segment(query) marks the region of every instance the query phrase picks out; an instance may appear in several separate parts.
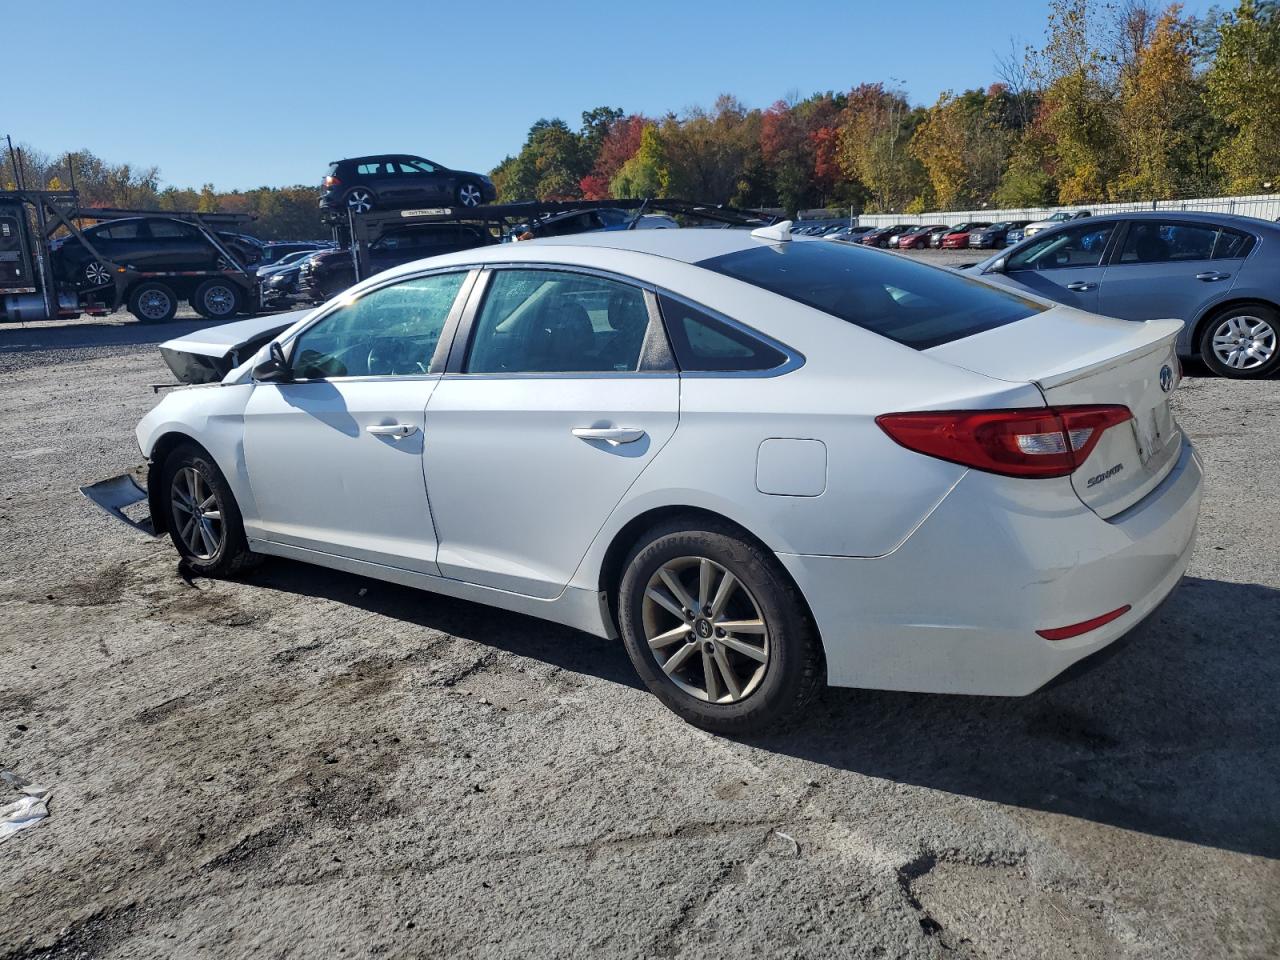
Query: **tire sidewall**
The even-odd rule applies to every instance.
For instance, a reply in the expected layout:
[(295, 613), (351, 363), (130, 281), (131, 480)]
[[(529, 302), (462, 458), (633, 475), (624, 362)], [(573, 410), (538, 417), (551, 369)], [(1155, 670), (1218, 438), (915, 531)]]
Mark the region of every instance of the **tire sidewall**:
[[(155, 282), (148, 282), (140, 285), (129, 295), (129, 310), (141, 323), (162, 323), (172, 320), (177, 310), (178, 299), (172, 288), (164, 284)], [(150, 291), (158, 291), (163, 293), (169, 298), (169, 307), (165, 315), (161, 317), (151, 317), (143, 315), (140, 309), (140, 303), (143, 296)]]
[[(241, 312), (243, 298), (238, 288), (230, 282), (215, 280), (207, 280), (198, 287), (191, 299), (191, 305), (202, 317), (212, 320), (229, 320)], [(223, 314), (215, 313), (209, 310), (205, 301), (209, 291), (216, 286), (224, 287), (231, 292), (233, 300), (231, 309)]]
[(369, 212), (377, 208), (377, 196), (369, 187), (352, 187), (343, 198), (344, 209), (350, 210), (353, 209), (351, 203), (353, 196), (358, 192), (367, 195), (369, 204)]
[[(234, 497), (222, 473), (210, 456), (194, 443), (184, 443), (170, 452), (165, 461), (161, 473), (165, 519), (171, 541), (183, 560), (194, 572), (204, 575), (215, 575), (230, 571), (239, 556), (247, 551), (241, 516)], [(180, 536), (172, 504), (172, 490), (174, 477), (183, 467), (193, 467), (199, 471), (217, 495), (223, 515), (223, 535), (217, 551), (209, 560), (193, 556)]]
[(1239, 370), (1228, 366), (1218, 358), (1212, 347), (1212, 340), (1215, 332), (1222, 323), (1234, 316), (1254, 315), (1267, 321), (1274, 331), (1280, 332), (1280, 313), (1260, 303), (1235, 306), (1217, 313), (1204, 323), (1200, 331), (1197, 347), (1200, 358), (1215, 375), (1233, 379), (1264, 379), (1275, 374), (1280, 367), (1280, 348), (1263, 367), (1250, 370)]
[[(722, 531), (703, 529), (661, 531), (633, 551), (626, 562), (618, 596), (619, 629), (633, 665), (652, 693), (673, 712), (699, 726), (721, 732), (734, 732), (767, 724), (787, 711), (798, 695), (804, 681), (807, 621), (797, 608), (792, 589), (761, 551)], [(770, 659), (763, 682), (744, 700), (731, 704), (714, 704), (699, 700), (677, 687), (664, 673), (650, 651), (643, 630), (642, 609), (646, 585), (660, 566), (674, 558), (701, 555), (725, 567), (747, 587), (759, 606), (769, 631)]]

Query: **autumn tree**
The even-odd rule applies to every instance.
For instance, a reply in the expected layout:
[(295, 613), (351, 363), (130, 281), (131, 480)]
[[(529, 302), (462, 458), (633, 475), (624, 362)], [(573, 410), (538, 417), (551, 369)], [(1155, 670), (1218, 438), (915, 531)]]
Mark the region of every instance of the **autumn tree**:
[(660, 197), (668, 195), (670, 178), (663, 141), (656, 124), (649, 123), (642, 126), (637, 150), (616, 171), (609, 184), (610, 196), (620, 199), (631, 198)]
[(871, 209), (889, 211), (900, 210), (921, 193), (927, 182), (919, 162), (909, 151), (908, 146), (913, 133), (923, 116), (922, 110), (912, 108), (901, 91), (887, 91), (881, 83), (861, 85), (850, 92), (841, 117), (837, 155), (840, 167), (845, 176), (862, 184), (868, 192)]
[(582, 179), (580, 186), (584, 198), (594, 200), (607, 199), (613, 196), (609, 185), (624, 164), (634, 156), (640, 148), (643, 131), (653, 123), (642, 116), (633, 114), (627, 117), (617, 118), (611, 122), (596, 153), (591, 171)]

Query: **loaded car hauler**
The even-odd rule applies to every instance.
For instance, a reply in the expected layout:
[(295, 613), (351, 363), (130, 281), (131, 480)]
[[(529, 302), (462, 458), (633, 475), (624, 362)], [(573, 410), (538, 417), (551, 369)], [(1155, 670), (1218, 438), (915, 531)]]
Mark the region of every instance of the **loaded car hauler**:
[[(87, 208), (80, 207), (76, 191), (0, 191), (0, 322), (75, 318), (84, 313), (103, 315), (125, 305), (143, 323), (171, 320), (180, 300), (187, 299), (198, 312), (211, 319), (230, 319), (238, 313), (256, 311), (260, 306), (259, 283), (243, 252), (217, 231), (252, 221), (250, 215)], [(207, 269), (163, 269), (163, 263), (132, 262), (129, 253), (110, 253), (105, 243), (80, 227), (82, 221), (115, 221), (135, 218), (180, 224), (170, 231), (184, 234), (207, 253)], [(59, 246), (64, 245), (88, 256), (86, 268), (70, 276), (61, 267)], [(55, 237), (59, 230), (67, 231), (64, 237)]]

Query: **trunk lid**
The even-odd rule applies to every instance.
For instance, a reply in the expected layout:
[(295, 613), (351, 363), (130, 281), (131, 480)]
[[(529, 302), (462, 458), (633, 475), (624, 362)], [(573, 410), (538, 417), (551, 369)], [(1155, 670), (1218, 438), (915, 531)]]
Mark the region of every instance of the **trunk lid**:
[(1063, 307), (1056, 307), (1036, 316), (928, 350), (929, 355), (996, 379), (1036, 383), (1050, 406), (1097, 405), (1123, 405), (1131, 411), (1133, 419), (1105, 430), (1086, 461), (1072, 474), (1071, 483), (1081, 500), (1103, 518), (1109, 518), (1132, 506), (1158, 485), (1177, 463), (1183, 437), (1171, 413), (1170, 398), (1181, 377), (1174, 344), (1183, 322), (1175, 319), (1135, 322), (1110, 319)]

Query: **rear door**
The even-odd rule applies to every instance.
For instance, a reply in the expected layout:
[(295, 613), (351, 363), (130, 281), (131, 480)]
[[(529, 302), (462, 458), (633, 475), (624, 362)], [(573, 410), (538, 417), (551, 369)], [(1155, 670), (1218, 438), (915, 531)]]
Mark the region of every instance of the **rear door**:
[(1211, 224), (1172, 220), (1129, 220), (1103, 275), (1097, 312), (1129, 320), (1175, 317), (1189, 322), (1201, 314), (1206, 301), (1224, 297), (1235, 284), (1237, 263), (1212, 259), (1223, 230)]
[(1045, 298), (1092, 312), (1098, 308), (1099, 290), (1106, 270), (1104, 257), (1116, 231), (1117, 222), (1109, 221), (1061, 228), (1037, 235), (1009, 254), (1003, 273), (986, 273), (986, 279), (1022, 288)]
[(646, 338), (662, 335), (647, 294), (624, 280), (549, 268), (489, 270), (482, 300), (470, 325), (465, 318), (450, 366), (427, 408), (425, 471), (440, 544), (438, 563), (443, 576), (541, 598), (554, 598), (564, 590), (589, 545), (623, 495), (677, 429), (680, 380), (674, 370), (641, 370)]

